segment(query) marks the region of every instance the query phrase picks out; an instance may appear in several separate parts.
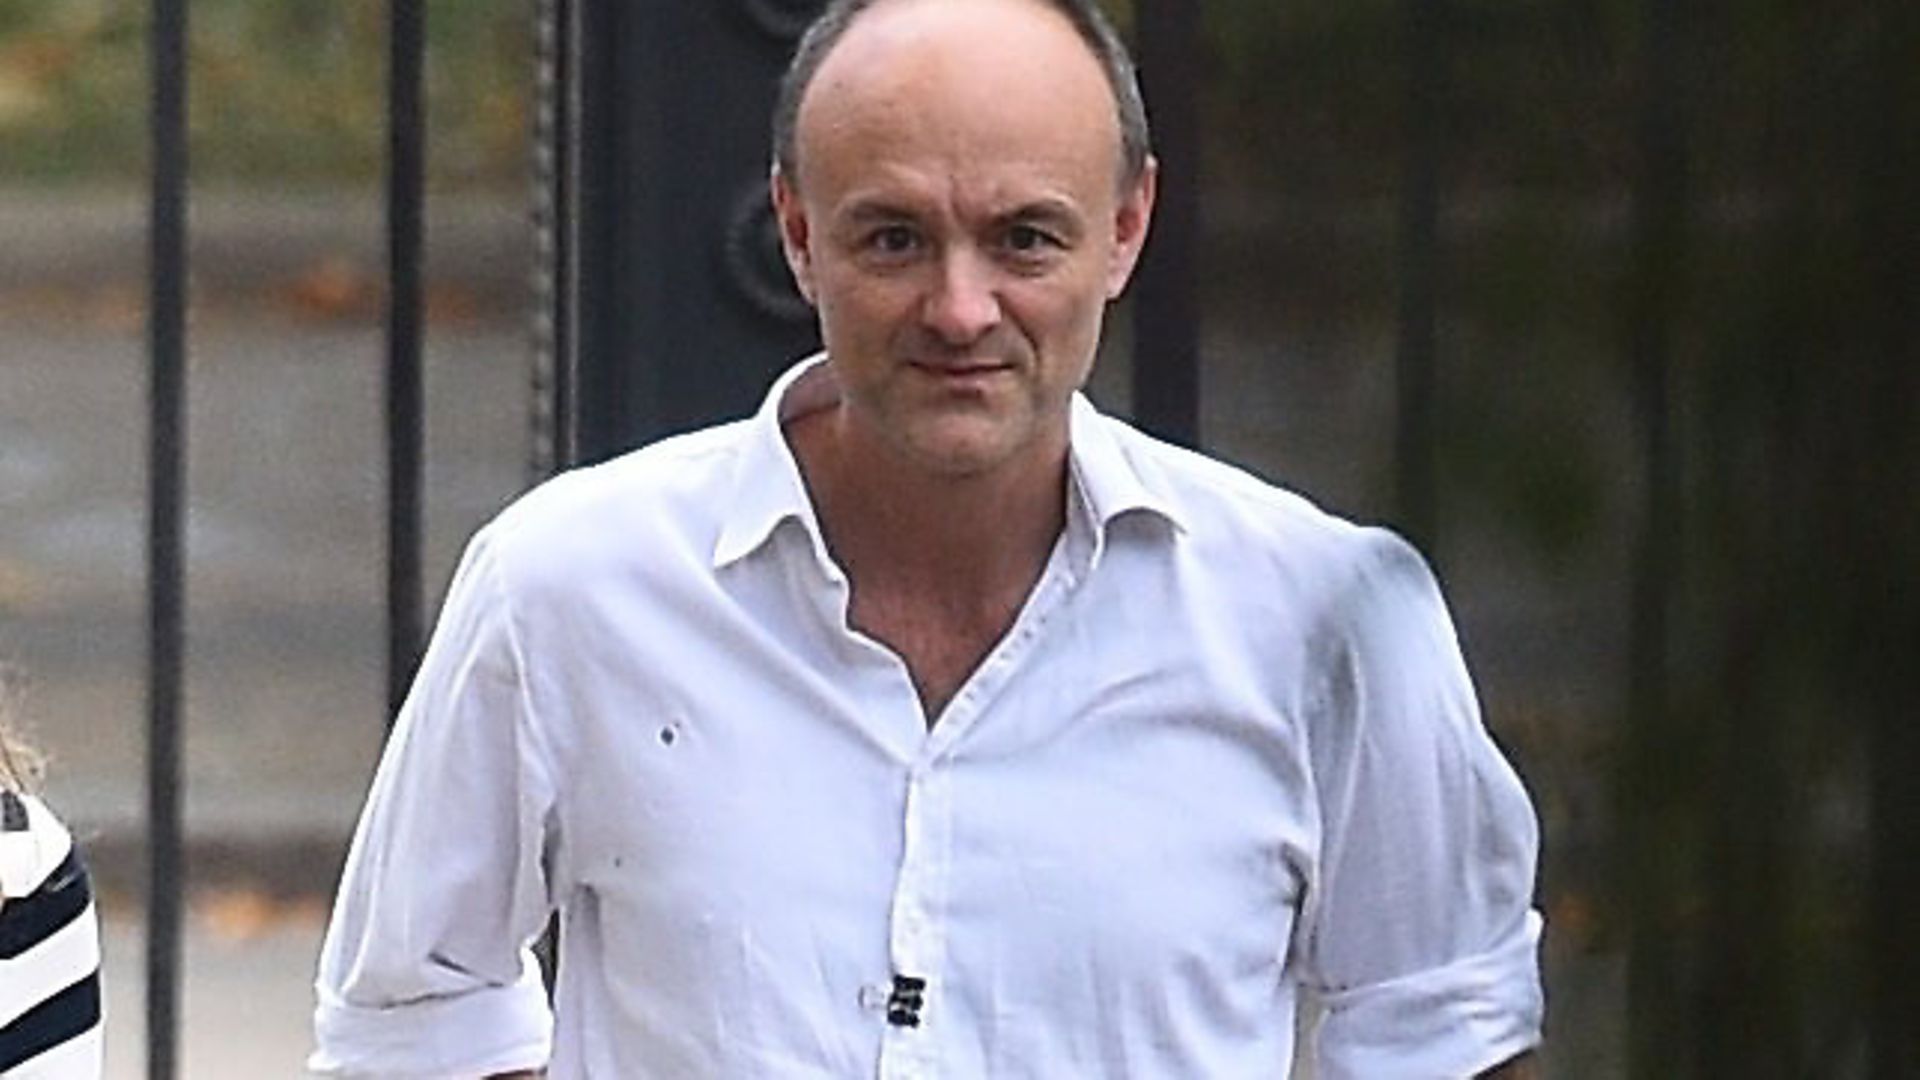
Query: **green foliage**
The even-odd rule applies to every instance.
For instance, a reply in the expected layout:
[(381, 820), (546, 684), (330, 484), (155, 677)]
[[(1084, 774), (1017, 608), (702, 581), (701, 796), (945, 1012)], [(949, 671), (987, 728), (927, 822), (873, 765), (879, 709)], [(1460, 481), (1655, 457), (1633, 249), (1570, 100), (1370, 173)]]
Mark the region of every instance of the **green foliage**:
[(15, 0), (0, 7), (0, 113), (0, 168), (11, 174), (61, 177), (119, 171), (137, 167), (145, 143), (144, 29), (138, 6), (128, 3), (58, 3), (51, 0)]
[[(322, 182), (372, 180), (380, 174), (386, 126), (386, 5), (378, 0), (318, 4), (297, 0), (199, 0), (190, 6), (190, 151), (196, 178)], [(137, 178), (144, 170), (149, 95), (145, 5), (131, 0), (9, 0), (0, 19), (0, 177), (62, 181), (77, 178)], [(427, 11), (429, 167), (438, 184), (516, 183), (526, 156), (527, 115), (531, 104), (531, 13), (521, 6), (432, 0)]]

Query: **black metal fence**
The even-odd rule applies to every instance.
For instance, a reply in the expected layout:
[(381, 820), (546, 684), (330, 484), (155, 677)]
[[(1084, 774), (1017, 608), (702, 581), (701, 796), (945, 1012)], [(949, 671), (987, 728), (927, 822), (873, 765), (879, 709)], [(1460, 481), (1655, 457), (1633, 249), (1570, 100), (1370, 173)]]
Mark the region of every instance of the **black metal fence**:
[(150, 271), (151, 420), (148, 569), (149, 601), (149, 742), (148, 746), (149, 840), (147, 983), (148, 1074), (171, 1078), (177, 1072), (182, 898), (185, 876), (181, 821), (181, 710), (183, 694), (185, 582), (184, 577), (185, 414), (187, 250), (186, 242), (187, 132), (187, 12), (185, 0), (154, 0), (151, 38), (153, 162)]
[[(1620, 182), (1581, 176), (1566, 204), (1627, 192), (1631, 222), (1599, 319), (1611, 322), (1631, 413), (1633, 563), (1618, 732), (1603, 739), (1608, 812), (1578, 837), (1549, 836), (1549, 892), (1581, 873), (1556, 862), (1556, 847), (1607, 852), (1597, 901), (1626, 953), (1627, 1070), (1634, 1076), (1920, 1075), (1920, 943), (1906, 907), (1920, 885), (1919, 714), (1904, 669), (1915, 645), (1920, 534), (1914, 507), (1916, 202), (1914, 5), (1888, 0), (1760, 14), (1660, 0), (1517, 13), (1459, 0), (1404, 0), (1373, 27), (1400, 42), (1382, 76), (1399, 88), (1394, 284), (1394, 489), (1399, 524), (1441, 555), (1451, 432), (1472, 421), (1450, 409), (1451, 324), (1488, 271), (1446, 226), (1457, 200), (1479, 192), (1451, 141), (1496, 110), (1465, 85), (1477, 62), (1539, 45), (1602, 68), (1606, 115), (1590, 123), (1618, 128)], [(636, 190), (633, 171), (648, 141), (692, 138), (659, 103), (685, 94), (656, 65), (615, 63), (622, 50), (685, 44), (662, 30), (674, 19), (732, 18), (730, 6), (539, 0), (535, 102), (539, 307), (533, 354), (538, 469), (563, 467), (712, 411), (714, 404), (636, 346), (653, 335), (684, 351), (686, 328), (662, 326), (674, 303), (628, 304), (669, 209), (710, 177), (658, 178)], [(148, 984), (149, 1075), (177, 1073), (182, 884), (180, 712), (184, 623), (186, 0), (152, 0), (152, 124)], [(1190, 0), (1138, 0), (1131, 14), (1169, 181), (1134, 300), (1134, 415), (1175, 441), (1201, 445), (1208, 226), (1202, 217), (1210, 37), (1202, 20), (1252, 8)], [(391, 0), (388, 169), (389, 705), (397, 708), (421, 642), (423, 14), (418, 0)], [(774, 64), (808, 5), (739, 4), (769, 34), (738, 46), (745, 65)], [(1734, 122), (1761, 128), (1775, 149), (1738, 158), (1713, 138)], [(793, 316), (765, 310), (733, 320), (769, 340), (791, 340)], [(1845, 847), (1840, 881), (1811, 881), (1809, 850)], [(755, 242), (755, 224), (733, 222), (734, 186), (721, 185), (721, 223)], [(760, 138), (721, 124), (732, 157)], [(1809, 804), (1834, 810), (1815, 827), (1800, 813)], [(1800, 767), (1809, 752), (1827, 755), (1818, 777)], [(1789, 969), (1810, 955), (1822, 966), (1809, 978)], [(751, 113), (766, 86), (733, 104)], [(1750, 40), (1798, 30), (1797, 43)], [(1740, 85), (1778, 107), (1742, 102)], [(1619, 40), (1580, 41), (1595, 26)]]

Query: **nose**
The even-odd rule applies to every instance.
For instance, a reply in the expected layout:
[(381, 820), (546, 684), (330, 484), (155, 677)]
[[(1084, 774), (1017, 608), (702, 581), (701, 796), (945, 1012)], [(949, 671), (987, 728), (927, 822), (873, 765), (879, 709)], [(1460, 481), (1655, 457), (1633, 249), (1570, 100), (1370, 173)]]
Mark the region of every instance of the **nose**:
[(938, 277), (925, 301), (923, 319), (925, 325), (945, 343), (951, 345), (967, 345), (976, 342), (996, 327), (1003, 317), (992, 268), (974, 253), (964, 250), (948, 252), (938, 265)]

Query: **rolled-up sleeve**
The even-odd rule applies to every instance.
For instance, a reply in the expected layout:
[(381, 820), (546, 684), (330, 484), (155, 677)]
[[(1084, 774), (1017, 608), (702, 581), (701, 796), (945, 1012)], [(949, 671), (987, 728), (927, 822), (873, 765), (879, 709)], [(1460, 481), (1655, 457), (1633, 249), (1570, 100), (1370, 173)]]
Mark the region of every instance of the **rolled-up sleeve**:
[(551, 1045), (551, 1017), (530, 945), (553, 910), (544, 868), (554, 809), (552, 770), (533, 718), (511, 612), (491, 536), (482, 531), (463, 557), (434, 636), (383, 756), (351, 847), (319, 965), (312, 1070), (329, 1075), (360, 1077), (468, 1077), (543, 1066)]
[(1302, 914), (1300, 947), (1305, 979), (1325, 1004), (1315, 1043), (1318, 1073), (1322, 1079), (1473, 1076), (1539, 1043), (1544, 1008), (1537, 960), (1542, 921), (1532, 905), (1538, 837), (1537, 819), (1522, 783), (1487, 733), (1438, 585), (1417, 552), (1390, 533), (1368, 529), (1362, 566), (1336, 608), (1320, 669), (1328, 674), (1310, 734), (1322, 828), (1318, 861)]

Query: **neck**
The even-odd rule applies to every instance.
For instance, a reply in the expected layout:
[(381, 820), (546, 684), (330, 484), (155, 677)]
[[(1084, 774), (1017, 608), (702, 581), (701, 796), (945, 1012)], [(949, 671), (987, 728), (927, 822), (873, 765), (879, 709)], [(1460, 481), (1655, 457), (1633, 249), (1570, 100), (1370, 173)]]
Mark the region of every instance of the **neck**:
[(838, 408), (798, 418), (786, 429), (833, 555), (850, 579), (849, 625), (891, 648), (904, 661), (930, 725), (1011, 625), (1040, 577), (1065, 520), (1065, 443), (1054, 452), (1030, 454), (977, 474), (953, 475), (927, 469), (856, 438)]
[(788, 432), (834, 557), (850, 575), (856, 591), (910, 596), (954, 610), (1016, 608), (1038, 578), (1065, 522), (1066, 446), (1039, 455), (1026, 456), (977, 474), (951, 475), (922, 470), (874, 448), (857, 446), (835, 408), (797, 419)]

